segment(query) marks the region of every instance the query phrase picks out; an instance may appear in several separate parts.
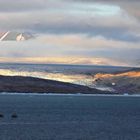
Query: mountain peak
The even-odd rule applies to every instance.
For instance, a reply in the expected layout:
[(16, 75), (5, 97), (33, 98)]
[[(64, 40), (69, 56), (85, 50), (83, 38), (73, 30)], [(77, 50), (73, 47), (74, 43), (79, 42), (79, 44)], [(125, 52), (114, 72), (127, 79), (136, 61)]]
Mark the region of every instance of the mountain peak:
[(33, 36), (33, 35), (29, 33), (22, 32), (18, 32), (8, 31), (6, 32), (0, 32), (0, 41), (23, 41), (28, 40), (34, 37)]

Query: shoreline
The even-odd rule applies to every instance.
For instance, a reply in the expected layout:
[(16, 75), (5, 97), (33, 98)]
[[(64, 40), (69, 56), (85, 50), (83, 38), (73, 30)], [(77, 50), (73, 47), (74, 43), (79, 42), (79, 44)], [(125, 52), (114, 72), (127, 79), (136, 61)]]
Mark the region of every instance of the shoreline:
[(140, 96), (140, 93), (134, 92), (131, 93), (127, 92), (120, 92), (106, 91), (100, 90), (96, 88), (90, 88), (90, 87), (71, 83), (58, 81), (46, 79), (36, 78), (32, 77), (16, 76), (4, 76), (0, 75), (0, 94), (6, 93), (7, 94), (26, 94), (31, 95), (35, 94), (49, 95), (51, 94), (56, 95), (67, 95), (65, 94), (74, 95), (83, 95), (108, 96)]
[(27, 93), (25, 94), (34, 93), (55, 93), (62, 94), (60, 93), (68, 94), (70, 93), (75, 94), (79, 93), (86, 94), (115, 94), (112, 92), (106, 91), (102, 91), (95, 88), (91, 88), (87, 86), (83, 86), (81, 85), (64, 82), (57, 81), (53, 80), (37, 78), (32, 77), (14, 76), (4, 76), (0, 75), (0, 93), (5, 93), (3, 92), (12, 93)]
[(109, 94), (89, 94), (75, 93), (77, 94), (69, 93), (16, 93), (12, 92), (14, 93), (3, 92), (1, 94), (0, 92), (0, 96), (3, 95), (10, 95), (14, 96), (14, 95), (29, 96), (90, 96), (95, 97), (93, 96), (98, 97), (140, 97), (140, 94), (125, 95), (121, 94), (111, 94), (113, 95)]

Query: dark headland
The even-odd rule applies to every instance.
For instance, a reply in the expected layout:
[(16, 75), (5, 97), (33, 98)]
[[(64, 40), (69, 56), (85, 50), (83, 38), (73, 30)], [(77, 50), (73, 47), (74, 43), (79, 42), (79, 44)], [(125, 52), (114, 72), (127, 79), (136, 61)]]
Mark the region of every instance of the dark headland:
[(13, 76), (0, 76), (0, 92), (17, 93), (67, 93), (65, 94), (69, 93), (76, 94), (76, 93), (91, 94), (111, 94), (110, 92), (106, 91), (101, 91), (96, 89), (90, 88), (89, 87), (80, 85), (68, 83), (56, 81), (43, 79), (31, 77)]

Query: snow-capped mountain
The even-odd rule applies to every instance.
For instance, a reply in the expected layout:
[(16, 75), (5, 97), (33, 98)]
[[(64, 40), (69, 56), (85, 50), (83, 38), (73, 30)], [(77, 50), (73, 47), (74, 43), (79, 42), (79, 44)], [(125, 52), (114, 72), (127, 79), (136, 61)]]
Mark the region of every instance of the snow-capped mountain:
[(24, 31), (24, 33), (20, 32), (14, 32), (9, 31), (5, 32), (0, 32), (0, 41), (23, 41), (28, 40), (34, 37), (33, 36), (33, 35), (29, 33), (25, 33)]

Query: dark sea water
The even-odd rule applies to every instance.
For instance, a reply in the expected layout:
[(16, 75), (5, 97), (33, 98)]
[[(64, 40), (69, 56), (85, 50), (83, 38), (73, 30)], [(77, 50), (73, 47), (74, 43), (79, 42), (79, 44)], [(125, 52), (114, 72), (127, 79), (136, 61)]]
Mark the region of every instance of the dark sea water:
[[(140, 97), (114, 96), (94, 96), (90, 95), (86, 96), (82, 95), (23, 95), (0, 95), (0, 113), (4, 114), (4, 118), (0, 118), (0, 140), (140, 140)], [(18, 117), (13, 119), (11, 117), (11, 113), (17, 113)]]

